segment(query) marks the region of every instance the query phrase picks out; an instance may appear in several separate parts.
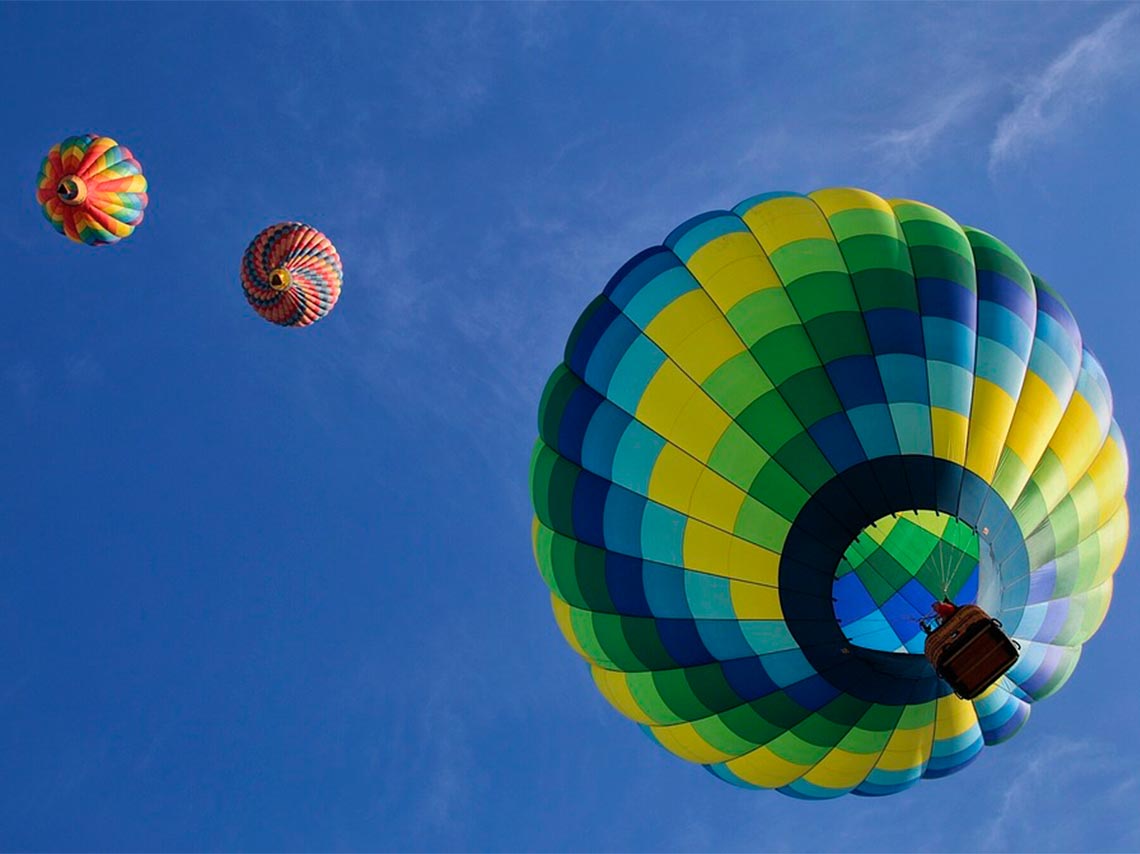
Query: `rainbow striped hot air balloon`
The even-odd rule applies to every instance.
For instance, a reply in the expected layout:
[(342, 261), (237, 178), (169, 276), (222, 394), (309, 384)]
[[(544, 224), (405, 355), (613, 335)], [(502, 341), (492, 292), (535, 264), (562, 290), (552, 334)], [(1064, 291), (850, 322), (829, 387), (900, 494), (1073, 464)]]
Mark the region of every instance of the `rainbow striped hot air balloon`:
[(37, 197), (45, 216), (60, 233), (77, 242), (93, 245), (114, 243), (130, 235), (141, 221), (148, 201), (146, 180), (137, 161), (128, 149), (109, 137), (86, 134), (68, 138), (52, 148), (42, 162), (37, 183)]
[(342, 283), (342, 264), (336, 249), (326, 236), (314, 228), (299, 222), (288, 222), (268, 227), (255, 237), (244, 254), (241, 272), (242, 283), (247, 300), (257, 313), (270, 322), (284, 326), (305, 327), (321, 319), (331, 311), (340, 295)]
[[(924, 204), (848, 189), (828, 189), (810, 194), (770, 193), (694, 218), (625, 264), (584, 312), (542, 397), (531, 475), (535, 553), (562, 632), (589, 664), (601, 694), (667, 749), (732, 783), (807, 798), (887, 794), (963, 769), (983, 748), (1011, 737), (1026, 721), (1032, 704), (1061, 688), (1105, 616), (1128, 533), (1127, 460), (1107, 380), (1063, 300), (1000, 241)], [(971, 702), (954, 695), (925, 658), (919, 620), (942, 597), (982, 606), (1021, 647), (1018, 661), (997, 683)]]

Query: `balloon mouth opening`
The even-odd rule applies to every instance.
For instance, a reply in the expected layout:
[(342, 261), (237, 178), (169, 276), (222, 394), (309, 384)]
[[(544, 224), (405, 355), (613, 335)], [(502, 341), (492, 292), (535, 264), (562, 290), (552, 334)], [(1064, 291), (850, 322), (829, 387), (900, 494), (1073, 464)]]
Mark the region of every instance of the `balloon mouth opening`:
[(87, 187), (83, 179), (75, 175), (70, 175), (61, 179), (56, 189), (59, 199), (65, 204), (73, 206), (80, 205), (87, 199)]
[(849, 645), (890, 653), (922, 655), (926, 636), (921, 623), (932, 611), (933, 604), (947, 598), (960, 605), (974, 602), (978, 598), (980, 574), (988, 560), (988, 552), (984, 545), (988, 527), (981, 532), (959, 518), (932, 510), (897, 512), (869, 523), (848, 546), (835, 570), (832, 593), (836, 620)]
[(269, 277), (269, 283), (271, 288), (276, 291), (285, 291), (292, 285), (292, 277), (288, 270), (283, 268), (279, 268), (272, 271)]

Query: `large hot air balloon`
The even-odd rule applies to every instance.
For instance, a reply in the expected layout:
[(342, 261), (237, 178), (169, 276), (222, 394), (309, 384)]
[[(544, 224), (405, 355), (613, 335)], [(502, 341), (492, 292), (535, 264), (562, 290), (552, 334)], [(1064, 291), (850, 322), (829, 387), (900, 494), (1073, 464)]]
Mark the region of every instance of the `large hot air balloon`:
[(241, 278), (247, 300), (257, 313), (270, 322), (284, 326), (304, 327), (316, 322), (329, 313), (339, 297), (342, 283), (342, 265), (336, 249), (323, 233), (298, 221), (271, 225), (256, 236), (246, 250), (242, 261)]
[(77, 242), (95, 245), (114, 243), (130, 235), (142, 220), (147, 201), (147, 182), (138, 163), (128, 149), (109, 137), (87, 134), (70, 137), (52, 148), (42, 162), (37, 183), (37, 197), (45, 216), (60, 233)]
[[(926, 205), (850, 189), (827, 189), (807, 195), (774, 192), (696, 217), (626, 263), (583, 313), (543, 394), (531, 474), (534, 550), (562, 633), (588, 664), (603, 696), (666, 748), (731, 783), (807, 798), (892, 794), (923, 779), (949, 775), (1023, 727), (1032, 704), (1061, 688), (1105, 616), (1127, 537), (1126, 454), (1106, 378), (1063, 300), (1000, 241)], [(1016, 652), (1013, 667), (973, 700), (962, 699), (923, 653), (932, 601), (963, 614), (979, 613)]]

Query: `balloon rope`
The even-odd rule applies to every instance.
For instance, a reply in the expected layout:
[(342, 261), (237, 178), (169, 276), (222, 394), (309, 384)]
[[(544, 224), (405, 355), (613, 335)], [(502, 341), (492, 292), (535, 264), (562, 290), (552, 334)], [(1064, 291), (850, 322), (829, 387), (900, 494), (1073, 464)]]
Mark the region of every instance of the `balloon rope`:
[[(952, 564), (954, 544), (950, 542), (949, 547), (950, 552), (945, 559), (945, 571), (943, 579), (942, 592), (944, 598), (948, 597), (950, 585), (956, 568)], [(951, 520), (948, 519), (946, 527), (943, 532), (943, 537), (941, 541), (945, 546), (947, 543), (947, 538), (950, 534), (951, 528)]]
[(937, 575), (943, 589), (944, 595), (947, 586), (945, 561), (943, 548), (944, 544), (944, 537), (946, 529), (949, 525), (949, 518), (941, 533), (935, 535), (937, 539), (935, 550), (935, 566), (937, 570)]

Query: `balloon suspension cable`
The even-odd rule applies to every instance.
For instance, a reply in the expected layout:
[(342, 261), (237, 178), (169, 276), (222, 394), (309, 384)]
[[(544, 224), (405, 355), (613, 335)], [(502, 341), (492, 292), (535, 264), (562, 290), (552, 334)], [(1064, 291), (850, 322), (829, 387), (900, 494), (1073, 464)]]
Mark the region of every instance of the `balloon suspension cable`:
[(956, 541), (954, 544), (954, 550), (952, 566), (947, 578), (943, 593), (945, 598), (949, 599), (949, 591), (950, 585), (956, 578), (962, 564), (962, 560), (968, 553), (963, 547), (959, 539), (961, 532), (961, 528), (955, 528), (955, 535)]
[(953, 571), (951, 567), (951, 562), (953, 555), (953, 544), (948, 542), (948, 538), (954, 530), (951, 520), (948, 518), (939, 541), (939, 547), (943, 552), (942, 594), (944, 598), (947, 597), (952, 578)]
[(949, 590), (957, 566), (952, 565), (956, 543), (950, 542), (948, 538), (957, 533), (952, 521), (949, 517), (939, 540), (939, 548), (943, 555), (943, 567), (941, 575), (942, 587), (941, 591), (944, 599), (948, 598)]
[[(956, 530), (955, 554), (953, 558), (952, 568), (945, 583), (943, 594), (948, 600), (949, 596), (949, 587), (952, 582), (957, 576), (963, 565), (963, 561), (970, 557), (968, 548), (969, 540), (968, 536), (965, 549), (960, 541), (961, 527), (957, 527)], [(971, 525), (965, 525), (972, 535), (977, 538), (977, 531)]]
[(950, 530), (950, 518), (947, 517), (942, 529), (937, 536), (939, 541), (935, 546), (935, 566), (938, 570), (938, 580), (942, 587), (942, 593), (946, 596), (946, 590), (950, 585), (950, 579), (946, 565), (946, 555), (945, 550), (947, 531)]
[(287, 269), (282, 267), (274, 270), (270, 273), (269, 280), (270, 286), (273, 290), (280, 291), (288, 290), (292, 284), (292, 277), (290, 273)]
[(56, 189), (58, 198), (65, 204), (71, 206), (77, 206), (83, 204), (87, 197), (87, 186), (84, 180), (75, 174), (63, 177), (59, 182)]
[(956, 518), (948, 516), (937, 543), (936, 550), (936, 564), (943, 598), (949, 598), (949, 589), (959, 571), (962, 555), (958, 541), (959, 529)]

